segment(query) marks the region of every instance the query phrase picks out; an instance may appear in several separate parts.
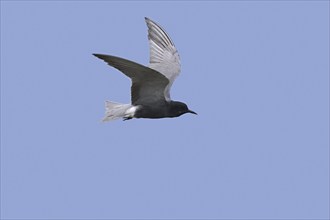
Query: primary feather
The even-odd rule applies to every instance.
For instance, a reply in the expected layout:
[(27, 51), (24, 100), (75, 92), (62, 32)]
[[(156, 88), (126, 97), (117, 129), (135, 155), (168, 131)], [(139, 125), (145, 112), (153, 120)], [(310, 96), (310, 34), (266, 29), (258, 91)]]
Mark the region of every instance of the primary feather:
[(168, 35), (160, 25), (153, 21), (148, 18), (145, 18), (148, 28), (148, 35), (150, 50), (150, 62), (149, 67), (159, 72), (165, 76), (169, 79), (169, 83), (166, 87), (164, 93), (166, 100), (169, 101), (170, 99), (170, 89), (174, 81), (179, 74), (181, 70), (180, 58), (177, 50), (173, 42)]

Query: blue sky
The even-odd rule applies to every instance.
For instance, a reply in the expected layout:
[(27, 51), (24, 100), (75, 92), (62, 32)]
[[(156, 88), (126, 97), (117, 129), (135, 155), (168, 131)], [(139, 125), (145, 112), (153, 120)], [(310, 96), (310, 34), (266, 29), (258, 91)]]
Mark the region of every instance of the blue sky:
[[(42, 219), (99, 218), (212, 218), (225, 219), (236, 218), (265, 219), (269, 218), (324, 219), (329, 218), (329, 1), (323, 1), (198, 1), (126, 2), (106, 1), (1, 1), (1, 219), (18, 218)], [(104, 100), (110, 100), (125, 103), (130, 103), (130, 81), (124, 75), (92, 56), (92, 53), (104, 53), (123, 57), (144, 64), (148, 63), (149, 53), (145, 15), (162, 25), (172, 38), (181, 56), (182, 72), (172, 87), (172, 99), (185, 102), (198, 116), (188, 114), (174, 119), (117, 121), (110, 123), (100, 123), (104, 113)]]

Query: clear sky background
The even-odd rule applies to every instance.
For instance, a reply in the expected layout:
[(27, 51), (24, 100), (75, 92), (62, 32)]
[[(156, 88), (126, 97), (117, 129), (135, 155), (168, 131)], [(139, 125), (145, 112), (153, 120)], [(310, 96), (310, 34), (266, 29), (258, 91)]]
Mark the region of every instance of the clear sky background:
[[(214, 218), (223, 219), (236, 218), (267, 219), (294, 218), (329, 219), (329, 1), (208, 1), (153, 2), (75, 1), (1, 1), (1, 219), (18, 218), (44, 219), (97, 218)], [(104, 53), (123, 57), (144, 64), (149, 62), (149, 53), (145, 15), (163, 26), (179, 49), (183, 71), (172, 87), (172, 98), (187, 103), (199, 116), (189, 114), (173, 119), (139, 119), (101, 124), (104, 113), (104, 100), (110, 100), (125, 103), (130, 103), (130, 80), (91, 54)]]

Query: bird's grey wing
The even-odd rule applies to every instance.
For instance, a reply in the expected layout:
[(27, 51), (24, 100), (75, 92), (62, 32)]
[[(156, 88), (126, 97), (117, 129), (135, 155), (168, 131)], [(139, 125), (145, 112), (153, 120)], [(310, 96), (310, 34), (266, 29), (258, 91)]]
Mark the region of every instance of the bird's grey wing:
[(169, 83), (169, 81), (166, 77), (155, 70), (137, 63), (118, 57), (108, 55), (98, 54), (92, 54), (101, 59), (111, 66), (117, 69), (123, 73), (127, 76), (132, 79), (131, 94), (131, 99), (132, 105), (141, 98), (141, 97), (146, 100), (160, 100), (164, 99), (164, 91), (166, 87)]
[(179, 74), (181, 70), (180, 58), (177, 50), (174, 44), (167, 33), (156, 23), (148, 18), (145, 18), (148, 28), (148, 35), (150, 50), (150, 62), (149, 67), (159, 72), (165, 76), (169, 79), (169, 83), (165, 91), (165, 98), (170, 101), (170, 89), (172, 84), (176, 78)]

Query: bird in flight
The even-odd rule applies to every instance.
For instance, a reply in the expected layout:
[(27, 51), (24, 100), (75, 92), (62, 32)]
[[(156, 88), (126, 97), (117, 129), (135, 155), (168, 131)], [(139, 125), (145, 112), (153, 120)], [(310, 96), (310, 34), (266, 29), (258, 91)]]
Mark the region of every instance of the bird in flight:
[(170, 90), (173, 83), (177, 76), (179, 75), (181, 67), (179, 54), (168, 34), (155, 22), (148, 18), (144, 18), (148, 27), (148, 37), (150, 49), (150, 60), (149, 67), (139, 64), (129, 60), (114, 56), (101, 54), (92, 54), (101, 59), (111, 66), (117, 69), (130, 78), (132, 82), (131, 89), (131, 104), (123, 104), (110, 101), (106, 101), (106, 112), (103, 121), (109, 121), (121, 118), (125, 120), (136, 118), (149, 118), (153, 119), (160, 118), (168, 118), (177, 117), (187, 113), (197, 114), (193, 111), (188, 109), (187, 105), (184, 103), (176, 101), (172, 101), (170, 97)]

